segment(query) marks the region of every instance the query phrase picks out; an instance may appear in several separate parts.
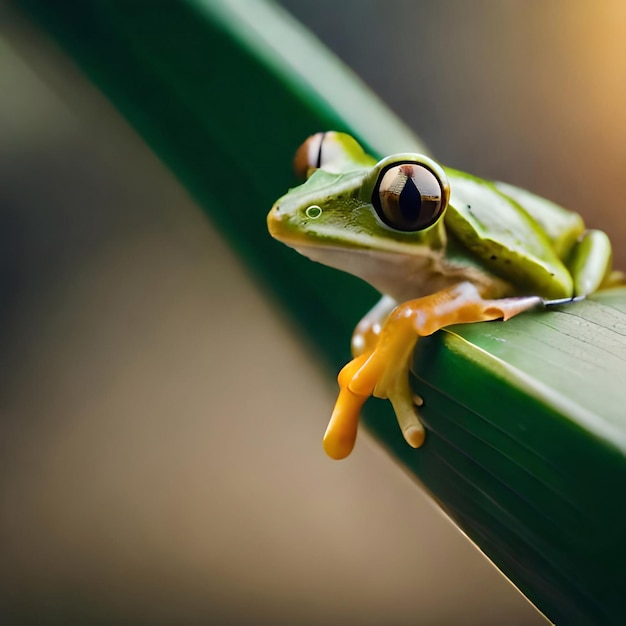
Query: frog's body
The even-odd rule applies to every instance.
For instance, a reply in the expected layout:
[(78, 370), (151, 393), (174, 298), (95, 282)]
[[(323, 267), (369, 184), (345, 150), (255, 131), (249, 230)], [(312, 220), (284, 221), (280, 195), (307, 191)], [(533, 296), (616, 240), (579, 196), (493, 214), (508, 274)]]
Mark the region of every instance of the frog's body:
[(319, 133), (308, 139), (296, 156), (296, 167), (308, 180), (277, 201), (267, 219), (272, 235), (314, 260), (354, 274), (370, 283), (383, 294), (383, 299), (358, 326), (353, 337), (354, 360), (340, 373), (341, 392), (324, 442), (329, 455), (341, 459), (353, 448), (359, 409), (368, 396), (390, 397), (407, 441), (417, 448), (425, 438), (408, 385), (409, 359), (417, 338), (449, 324), (510, 317), (543, 301), (584, 296), (596, 290), (611, 277), (611, 246), (607, 236), (599, 231), (586, 231), (581, 217), (531, 193), (504, 183), (492, 183), (442, 166), (422, 155), (398, 154), (376, 162), (351, 137), (340, 133)]

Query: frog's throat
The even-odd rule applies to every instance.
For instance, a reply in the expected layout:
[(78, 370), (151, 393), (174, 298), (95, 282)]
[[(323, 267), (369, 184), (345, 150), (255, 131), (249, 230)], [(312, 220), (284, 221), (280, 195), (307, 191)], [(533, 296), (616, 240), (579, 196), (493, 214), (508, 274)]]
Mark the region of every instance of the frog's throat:
[(437, 251), (425, 246), (416, 246), (412, 254), (367, 249), (326, 246), (307, 246), (298, 242), (294, 247), (299, 253), (314, 261), (349, 273), (366, 281), (381, 293), (387, 295), (400, 302), (430, 294), (465, 281), (475, 284), (482, 292), (492, 294), (492, 297), (499, 297), (511, 291), (510, 285), (501, 279), (474, 266), (450, 262), (442, 251)]

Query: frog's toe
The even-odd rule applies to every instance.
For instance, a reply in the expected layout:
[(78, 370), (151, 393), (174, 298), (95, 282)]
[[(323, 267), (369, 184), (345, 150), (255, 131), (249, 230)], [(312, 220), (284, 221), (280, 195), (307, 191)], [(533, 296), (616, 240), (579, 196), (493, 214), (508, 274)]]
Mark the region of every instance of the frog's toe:
[(378, 397), (386, 397), (375, 392), (384, 376), (387, 368), (385, 359), (380, 357), (376, 351), (368, 355), (363, 355), (352, 361), (352, 363), (360, 362), (360, 367), (355, 367), (352, 371), (352, 375), (347, 383), (347, 388), (352, 392), (360, 396), (368, 396), (375, 395)]
[(408, 444), (414, 448), (419, 448), (424, 443), (425, 437), (425, 431), (417, 412), (415, 398), (419, 399), (419, 405), (423, 404), (422, 398), (411, 393), (407, 378), (405, 383), (405, 379), (399, 380), (395, 388), (388, 391), (388, 396), (394, 409), (397, 419), (399, 425), (403, 435)]
[(323, 447), (329, 457), (338, 460), (345, 458), (350, 454), (355, 444), (358, 428), (359, 417), (361, 409), (370, 394), (358, 394), (350, 390), (349, 385), (355, 374), (359, 370), (366, 358), (365, 356), (360, 356), (348, 363), (339, 373), (338, 380), (340, 391), (330, 420), (323, 439)]
[(326, 453), (330, 458), (337, 460), (343, 459), (350, 455), (354, 447), (357, 435), (360, 410), (366, 398), (356, 396), (347, 390), (340, 393), (323, 439), (323, 446)]
[(406, 442), (413, 448), (418, 448), (422, 446), (424, 442), (425, 438), (425, 431), (421, 423), (416, 424), (418, 425), (413, 425), (402, 431)]

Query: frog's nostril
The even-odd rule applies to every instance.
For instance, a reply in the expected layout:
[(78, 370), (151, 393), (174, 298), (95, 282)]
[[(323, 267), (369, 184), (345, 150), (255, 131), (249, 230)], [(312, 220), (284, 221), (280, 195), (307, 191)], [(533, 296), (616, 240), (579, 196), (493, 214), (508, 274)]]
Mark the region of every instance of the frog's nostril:
[(271, 210), (267, 216), (267, 226), (269, 231), (272, 236), (277, 236), (283, 221), (283, 215), (280, 211), (280, 207), (276, 204)]

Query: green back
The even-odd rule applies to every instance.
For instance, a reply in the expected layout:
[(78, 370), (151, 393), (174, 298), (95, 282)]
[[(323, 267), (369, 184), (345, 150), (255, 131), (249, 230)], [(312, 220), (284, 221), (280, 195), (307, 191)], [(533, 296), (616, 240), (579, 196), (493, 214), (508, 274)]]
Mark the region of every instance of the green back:
[[(573, 294), (573, 283), (570, 273), (561, 260), (553, 243), (554, 237), (549, 236), (541, 222), (511, 197), (498, 189), (495, 184), (454, 170), (447, 169), (451, 188), (451, 197), (445, 220), (447, 230), (490, 272), (514, 284), (520, 293), (533, 293), (548, 299), (568, 297)], [(533, 196), (538, 201), (533, 205), (534, 213), (541, 213), (540, 198)], [(546, 223), (550, 223), (550, 217), (545, 218)]]

